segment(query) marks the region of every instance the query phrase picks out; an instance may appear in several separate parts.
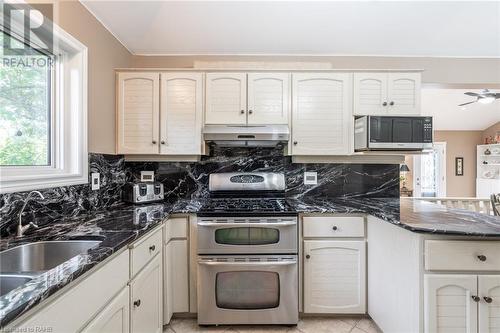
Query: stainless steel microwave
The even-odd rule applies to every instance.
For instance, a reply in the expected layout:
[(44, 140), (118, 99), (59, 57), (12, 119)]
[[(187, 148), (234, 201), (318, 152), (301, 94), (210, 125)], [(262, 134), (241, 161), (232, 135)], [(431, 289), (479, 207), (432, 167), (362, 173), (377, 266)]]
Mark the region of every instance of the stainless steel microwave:
[(417, 151), (432, 148), (433, 136), (433, 132), (432, 117), (394, 116), (362, 116), (355, 119), (354, 140), (354, 145), (355, 151), (365, 151), (370, 150), (387, 151), (398, 150)]

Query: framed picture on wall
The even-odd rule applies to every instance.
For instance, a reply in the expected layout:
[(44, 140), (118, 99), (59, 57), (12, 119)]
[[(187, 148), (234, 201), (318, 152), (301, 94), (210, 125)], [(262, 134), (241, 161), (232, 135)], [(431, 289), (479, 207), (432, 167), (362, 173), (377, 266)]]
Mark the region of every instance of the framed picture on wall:
[(463, 166), (464, 158), (462, 157), (456, 157), (455, 160), (455, 175), (458, 176), (463, 176), (464, 174)]

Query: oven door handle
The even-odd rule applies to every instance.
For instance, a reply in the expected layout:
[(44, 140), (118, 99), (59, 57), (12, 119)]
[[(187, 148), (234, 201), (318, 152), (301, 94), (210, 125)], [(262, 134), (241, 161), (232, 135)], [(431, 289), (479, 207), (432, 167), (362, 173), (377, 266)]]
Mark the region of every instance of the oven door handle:
[(286, 266), (293, 265), (297, 264), (297, 261), (293, 260), (295, 261), (275, 262), (210, 262), (198, 261), (198, 264), (206, 266)]
[(266, 226), (270, 227), (291, 226), (297, 225), (297, 223), (295, 222), (285, 222), (279, 223), (281, 222), (273, 223), (226, 223), (206, 222), (198, 222), (197, 224), (198, 226), (215, 227), (236, 227), (240, 226), (247, 227), (253, 226), (255, 227), (262, 226), (266, 227)]

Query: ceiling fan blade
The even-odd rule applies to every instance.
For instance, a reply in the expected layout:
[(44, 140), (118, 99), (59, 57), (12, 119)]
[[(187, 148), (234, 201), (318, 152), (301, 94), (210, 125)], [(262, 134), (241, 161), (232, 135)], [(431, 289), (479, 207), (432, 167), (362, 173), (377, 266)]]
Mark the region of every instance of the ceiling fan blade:
[(476, 100), (476, 101), (467, 102), (467, 103), (460, 104), (457, 106), (464, 106), (470, 104), (475, 103), (478, 101)]
[(466, 92), (463, 94), (470, 96), (476, 97), (482, 95), (477, 93), (471, 92)]

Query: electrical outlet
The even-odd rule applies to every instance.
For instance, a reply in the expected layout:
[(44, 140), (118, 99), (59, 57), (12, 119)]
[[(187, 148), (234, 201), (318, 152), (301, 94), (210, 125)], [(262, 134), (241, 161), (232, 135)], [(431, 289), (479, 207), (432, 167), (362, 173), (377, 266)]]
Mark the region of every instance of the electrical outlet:
[(94, 190), (99, 190), (100, 188), (100, 174), (98, 173), (91, 173), (91, 189)]
[(141, 171), (141, 182), (154, 182), (154, 171)]
[(317, 172), (304, 172), (304, 184), (307, 185), (317, 185)]

